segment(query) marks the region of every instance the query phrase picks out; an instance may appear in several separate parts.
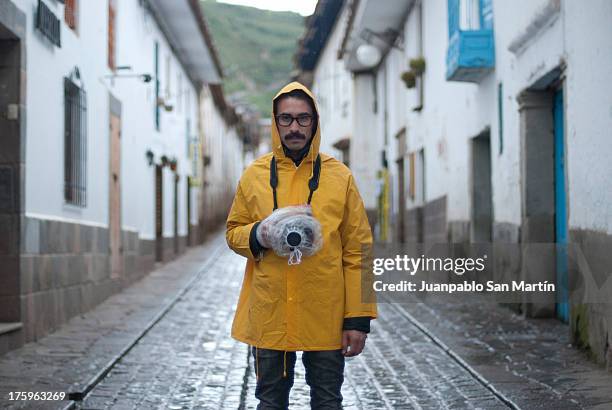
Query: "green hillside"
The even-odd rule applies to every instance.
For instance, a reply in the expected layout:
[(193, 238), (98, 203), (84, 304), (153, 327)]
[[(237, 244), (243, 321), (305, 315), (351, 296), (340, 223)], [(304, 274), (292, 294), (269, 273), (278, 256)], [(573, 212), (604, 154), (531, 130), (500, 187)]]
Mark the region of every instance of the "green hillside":
[(297, 40), (304, 30), (304, 18), (297, 13), (260, 10), (256, 8), (219, 3), (213, 0), (201, 0), (203, 11), (212, 34), (213, 40), (220, 57), (225, 75), (224, 88), (228, 96), (237, 97), (253, 105), (265, 117), (269, 116), (271, 108), (271, 100), (275, 93), (289, 80), (293, 65), (292, 57), (296, 49)]

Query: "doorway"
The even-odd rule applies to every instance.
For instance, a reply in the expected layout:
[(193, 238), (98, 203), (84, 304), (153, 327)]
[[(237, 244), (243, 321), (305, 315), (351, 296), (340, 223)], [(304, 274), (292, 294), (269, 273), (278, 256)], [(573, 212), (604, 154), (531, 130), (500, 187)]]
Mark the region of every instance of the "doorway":
[(156, 262), (162, 262), (164, 250), (163, 241), (163, 165), (156, 165), (155, 170), (155, 230), (156, 234), (155, 247), (155, 258)]
[(396, 161), (398, 180), (397, 182), (398, 186), (397, 220), (396, 239), (399, 243), (404, 243), (406, 239), (405, 230), (406, 220), (406, 180), (405, 175), (406, 171), (405, 166), (406, 144), (406, 132), (404, 127), (396, 136), (397, 144), (397, 157)]
[(569, 321), (568, 286), (568, 257), (567, 253), (568, 233), (567, 218), (565, 174), (566, 176), (564, 133), (564, 116), (563, 89), (555, 90), (553, 100), (554, 151), (554, 168), (555, 212), (555, 232), (556, 254), (556, 282), (558, 291), (557, 295), (556, 312), (557, 318), (566, 323)]
[[(564, 115), (562, 69), (558, 67), (520, 95), (519, 99), (521, 119), (521, 168), (522, 192), (521, 241), (525, 249), (533, 248), (533, 252), (523, 252), (523, 277), (525, 281), (556, 283), (555, 298), (549, 300), (542, 297), (536, 300), (528, 301), (525, 306), (527, 316), (540, 317), (556, 317), (564, 322), (568, 322), (569, 316), (568, 291), (567, 230), (567, 218), (566, 157), (564, 138)], [(537, 244), (547, 244), (543, 248)]]
[(179, 198), (178, 193), (179, 187), (179, 183), (180, 177), (176, 171), (173, 176), (174, 176), (174, 199), (173, 204), (174, 202), (173, 213), (173, 223), (174, 231), (173, 233), (174, 237), (173, 241), (174, 247), (174, 254), (178, 256), (179, 250), (179, 224), (178, 217), (179, 211), (178, 206)]
[(479, 135), (471, 140), (470, 189), (471, 206), (470, 225), (470, 239), (472, 243), (490, 243), (492, 239), (492, 223), (493, 219), (492, 204), (491, 161), (490, 136), (490, 131), (487, 129)]
[[(0, 117), (1, 136), (0, 141), (0, 284), (0, 334), (12, 332), (21, 328), (21, 293), (20, 272), (21, 268), (20, 255), (22, 243), (26, 239), (21, 236), (21, 224), (24, 205), (21, 200), (23, 181), (21, 169), (25, 169), (25, 149), (21, 149), (25, 139), (25, 127), (20, 123), (25, 114), (25, 96), (21, 95), (23, 73), (22, 58), (24, 52), (22, 40), (16, 35), (18, 24), (25, 24), (25, 16), (10, 1), (7, 5), (0, 3), (4, 7), (0, 17), (0, 106), (2, 110)], [(4, 14), (4, 8), (12, 13)], [(0, 354), (5, 350), (0, 347)], [(13, 16), (10, 20), (6, 14)]]
[(186, 197), (187, 231), (187, 241), (189, 246), (192, 246), (194, 243), (192, 239), (192, 235), (191, 216), (192, 218), (191, 209), (191, 188), (192, 180), (191, 176), (187, 176), (186, 181)]

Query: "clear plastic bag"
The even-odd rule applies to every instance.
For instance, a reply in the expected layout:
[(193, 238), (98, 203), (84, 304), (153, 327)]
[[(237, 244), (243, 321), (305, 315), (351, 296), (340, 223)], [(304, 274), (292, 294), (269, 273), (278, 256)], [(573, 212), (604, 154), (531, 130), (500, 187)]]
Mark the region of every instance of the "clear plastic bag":
[(301, 263), (302, 258), (310, 256), (316, 253), (322, 247), (322, 237), (321, 226), (319, 222), (312, 214), (312, 208), (308, 205), (298, 205), (278, 209), (272, 213), (266, 223), (268, 223), (267, 236), (268, 243), (277, 255), (284, 257), (288, 257), (288, 264), (292, 265)]

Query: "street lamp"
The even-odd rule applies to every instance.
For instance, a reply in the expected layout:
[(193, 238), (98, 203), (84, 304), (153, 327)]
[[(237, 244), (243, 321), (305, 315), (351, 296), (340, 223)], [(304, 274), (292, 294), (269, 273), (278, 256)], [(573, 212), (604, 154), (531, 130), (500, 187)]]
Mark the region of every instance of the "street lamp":
[(358, 62), (367, 69), (372, 68), (378, 65), (382, 56), (381, 52), (376, 46), (366, 43), (364, 43), (357, 48), (356, 53), (356, 57)]

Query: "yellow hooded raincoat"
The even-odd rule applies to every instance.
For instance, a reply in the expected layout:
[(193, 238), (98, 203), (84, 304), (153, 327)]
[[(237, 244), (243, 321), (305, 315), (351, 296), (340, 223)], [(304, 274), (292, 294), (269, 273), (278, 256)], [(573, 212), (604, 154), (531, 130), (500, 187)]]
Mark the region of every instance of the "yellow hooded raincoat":
[[(269, 249), (258, 262), (249, 247), (250, 232), (255, 223), (264, 219), (273, 212), (273, 195), (270, 183), (270, 163), (272, 156), (276, 156), (278, 175), (277, 199), (279, 208), (306, 203), (309, 193), (308, 182), (313, 172), (313, 166), (320, 147), (320, 126), (319, 122), (308, 153), (297, 167), (291, 159), (285, 156), (276, 124), (272, 119), (272, 140), (273, 152), (259, 158), (245, 170), (240, 180), (227, 222), (226, 240), (230, 248), (247, 259), (245, 274), (232, 328), (232, 336), (236, 339), (260, 348), (290, 351), (341, 349), (342, 345), (342, 330), (344, 318), (369, 316), (375, 318), (377, 314), (376, 303), (361, 303), (361, 258), (363, 246), (371, 246), (372, 238), (363, 203), (350, 170), (342, 163), (327, 155), (321, 153), (321, 167), (319, 187), (314, 193), (311, 203), (314, 216), (322, 225), (323, 247), (316, 255), (303, 258), (301, 264), (289, 266), (286, 258), (279, 257)], [(297, 88), (303, 90), (316, 102), (310, 90), (298, 82), (293, 82), (284, 87), (274, 99)]]

